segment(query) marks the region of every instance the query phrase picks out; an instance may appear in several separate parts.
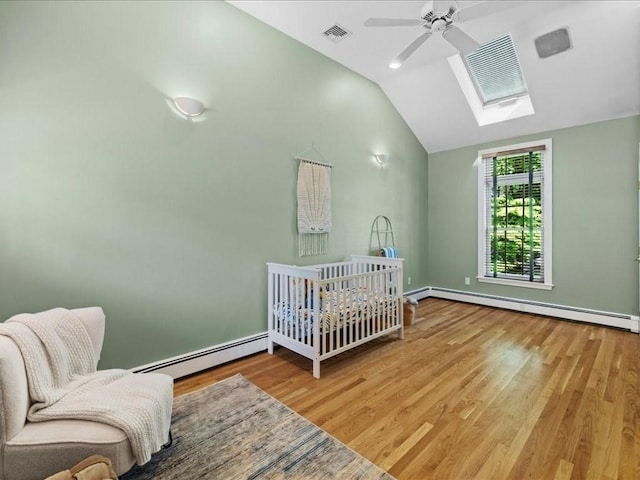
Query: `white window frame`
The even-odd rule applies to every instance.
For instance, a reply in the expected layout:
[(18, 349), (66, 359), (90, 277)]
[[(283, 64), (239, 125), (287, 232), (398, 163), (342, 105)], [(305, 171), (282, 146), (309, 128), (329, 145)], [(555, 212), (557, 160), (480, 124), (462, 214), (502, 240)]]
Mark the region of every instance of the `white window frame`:
[[(476, 278), (479, 282), (493, 284), (548, 290), (553, 289), (552, 276), (552, 149), (552, 138), (479, 150), (476, 162), (478, 178), (478, 274)], [(544, 282), (539, 282), (502, 278), (492, 278), (484, 276), (484, 271), (486, 247), (486, 201), (484, 163), (482, 156), (491, 154), (535, 147), (541, 145), (545, 146), (543, 157), (543, 202), (542, 206), (543, 216), (543, 222), (542, 226), (543, 234)]]

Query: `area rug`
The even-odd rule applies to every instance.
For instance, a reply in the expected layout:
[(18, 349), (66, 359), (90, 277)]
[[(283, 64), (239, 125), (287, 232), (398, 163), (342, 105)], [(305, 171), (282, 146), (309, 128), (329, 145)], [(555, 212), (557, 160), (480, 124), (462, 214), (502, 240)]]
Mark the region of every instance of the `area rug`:
[(236, 375), (193, 393), (178, 397), (174, 401), (172, 424), (173, 443), (170, 447), (155, 454), (149, 463), (135, 467), (120, 478), (124, 480), (169, 479), (173, 480), (218, 479), (230, 480), (241, 479), (354, 479), (364, 480), (375, 479), (394, 480), (391, 476), (352, 450), (263, 391), (240, 375)]

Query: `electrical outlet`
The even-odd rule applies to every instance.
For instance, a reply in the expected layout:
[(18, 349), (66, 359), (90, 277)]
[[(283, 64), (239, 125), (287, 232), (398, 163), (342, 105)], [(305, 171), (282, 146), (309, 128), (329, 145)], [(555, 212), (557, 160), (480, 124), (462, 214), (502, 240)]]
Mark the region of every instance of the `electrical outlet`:
[(464, 282), (465, 280), (465, 285), (470, 285), (470, 279), (469, 277), (465, 277)]
[(410, 285), (411, 285), (411, 277), (408, 277), (407, 280), (407, 284)]

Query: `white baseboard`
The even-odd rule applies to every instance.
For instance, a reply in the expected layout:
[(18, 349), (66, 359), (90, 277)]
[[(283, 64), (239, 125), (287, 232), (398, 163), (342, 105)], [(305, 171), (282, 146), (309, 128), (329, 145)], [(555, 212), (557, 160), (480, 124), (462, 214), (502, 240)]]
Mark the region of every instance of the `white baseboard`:
[(440, 298), (482, 305), (559, 318), (626, 329), (636, 333), (640, 333), (640, 317), (631, 315), (566, 306), (506, 297), (502, 297), (463, 291), (433, 287), (427, 287), (422, 289), (404, 293), (418, 300), (429, 297)]
[[(523, 300), (434, 287), (426, 287), (404, 293), (418, 300), (430, 297), (440, 298), (541, 315), (626, 329), (636, 333), (640, 333), (640, 317), (629, 315)], [(176, 379), (188, 375), (259, 352), (267, 351), (267, 331), (258, 334), (242, 338), (131, 369), (135, 372), (158, 372), (167, 374)]]
[(145, 365), (131, 369), (135, 373), (155, 372), (168, 374), (175, 379), (253, 354), (267, 350), (267, 331), (258, 334), (217, 345)]
[(404, 296), (410, 296), (419, 301), (425, 298), (427, 298), (431, 296), (431, 287), (426, 287), (415, 290), (409, 291), (404, 293)]

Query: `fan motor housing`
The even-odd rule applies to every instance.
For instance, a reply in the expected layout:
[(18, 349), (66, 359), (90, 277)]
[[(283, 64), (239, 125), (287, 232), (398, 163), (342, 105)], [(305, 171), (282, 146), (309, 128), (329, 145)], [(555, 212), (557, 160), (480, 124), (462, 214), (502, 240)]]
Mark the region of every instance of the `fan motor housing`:
[(452, 21), (452, 17), (456, 10), (456, 8), (451, 4), (448, 9), (444, 11), (440, 11), (436, 12), (433, 8), (433, 2), (431, 1), (425, 4), (421, 10), (420, 14), (420, 18), (425, 21), (428, 26), (435, 24), (439, 20), (444, 20), (448, 26)]
[(436, 18), (432, 23), (432, 31), (439, 32), (440, 32), (444, 31), (450, 22), (449, 22), (444, 18)]

